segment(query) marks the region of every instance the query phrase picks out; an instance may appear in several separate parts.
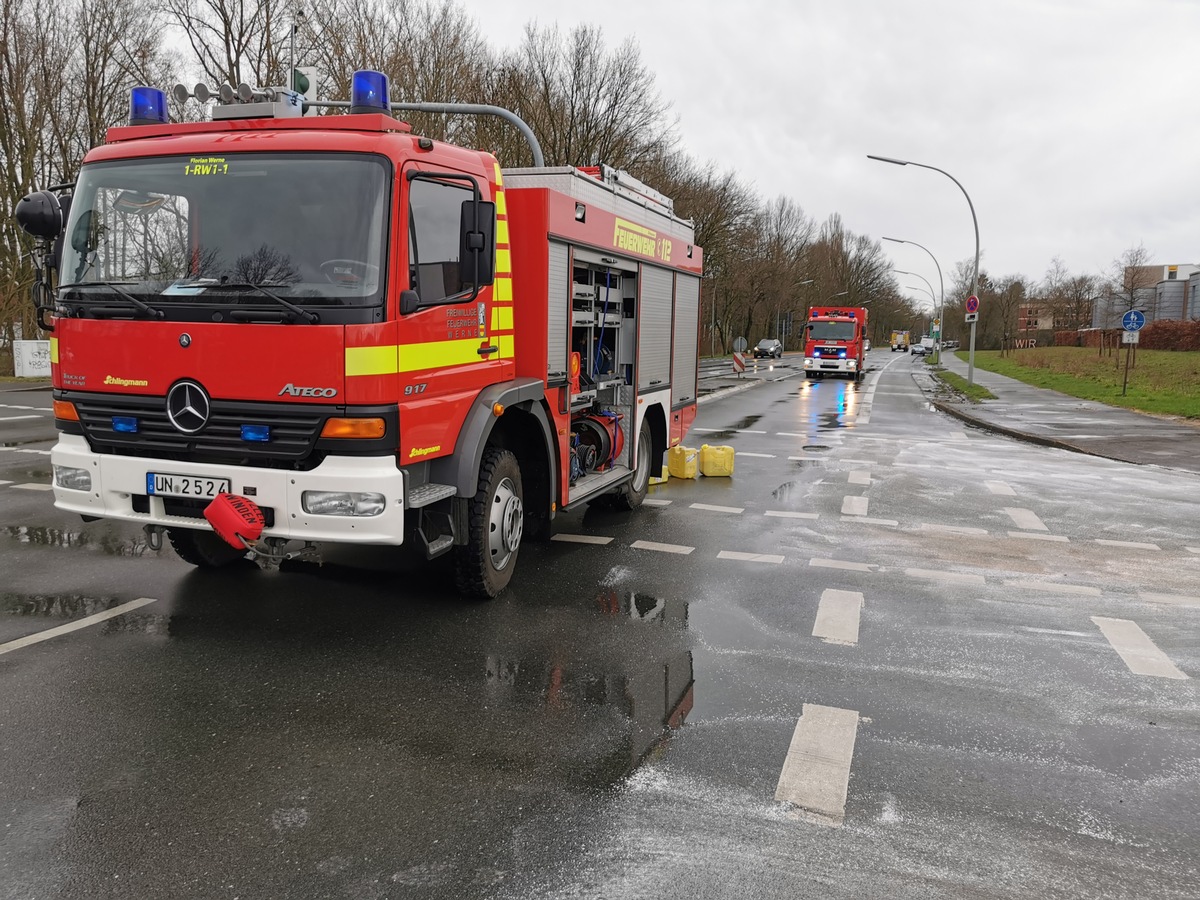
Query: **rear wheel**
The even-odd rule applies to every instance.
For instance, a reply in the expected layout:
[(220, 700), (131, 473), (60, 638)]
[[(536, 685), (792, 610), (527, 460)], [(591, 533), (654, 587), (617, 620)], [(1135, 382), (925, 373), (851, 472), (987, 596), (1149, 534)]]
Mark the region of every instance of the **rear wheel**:
[(166, 529), (168, 538), (176, 554), (184, 561), (197, 567), (213, 569), (226, 567), (244, 558), (247, 552), (233, 547), (213, 532), (173, 527)]
[(632, 479), (620, 488), (614, 496), (614, 506), (619, 509), (632, 510), (640, 507), (647, 493), (651, 474), (653, 449), (649, 423), (644, 420), (639, 433), (636, 464)]
[(508, 585), (515, 567), (525, 522), (520, 469), (516, 458), (510, 451), (488, 446), (481, 460), (477, 493), (469, 502), (467, 545), (455, 547), (455, 580), (458, 591), (465, 596), (480, 599), (494, 598)]

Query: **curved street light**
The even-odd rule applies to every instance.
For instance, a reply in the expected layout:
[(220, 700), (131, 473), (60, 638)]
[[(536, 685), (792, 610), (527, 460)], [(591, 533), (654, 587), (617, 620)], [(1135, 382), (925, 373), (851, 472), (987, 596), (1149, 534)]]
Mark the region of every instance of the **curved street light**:
[[(973, 221), (975, 237), (975, 254), (972, 281), (972, 293), (978, 295), (978, 274), (980, 249), (978, 224), (973, 204), (967, 192), (960, 182), (947, 172), (934, 166), (917, 162), (867, 154), (869, 159), (902, 166), (912, 165), (937, 171), (949, 178), (959, 187), (967, 201)], [(968, 377), (968, 384), (973, 384), (975, 328), (972, 322), (969, 354)]]
[(890, 237), (883, 237), (882, 240), (905, 244), (910, 244), (918, 247), (927, 253), (934, 262), (939, 276), (939, 286), (940, 298), (938, 306), (939, 334), (939, 339), (935, 344), (935, 350), (933, 356), (933, 363), (940, 363), (940, 349), (945, 328), (944, 309), (944, 283), (940, 265), (932, 252), (918, 242)]

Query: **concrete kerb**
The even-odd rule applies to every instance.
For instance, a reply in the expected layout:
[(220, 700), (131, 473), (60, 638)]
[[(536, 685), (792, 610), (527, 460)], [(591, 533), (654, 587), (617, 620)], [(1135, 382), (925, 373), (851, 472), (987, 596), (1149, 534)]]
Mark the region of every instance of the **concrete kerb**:
[(1035, 434), (999, 424), (993, 421), (972, 415), (961, 404), (932, 400), (931, 405), (938, 410), (958, 419), (986, 430), (1037, 445), (1074, 452), (1095, 457), (1129, 462), (1125, 458), (1108, 455), (1055, 438)]

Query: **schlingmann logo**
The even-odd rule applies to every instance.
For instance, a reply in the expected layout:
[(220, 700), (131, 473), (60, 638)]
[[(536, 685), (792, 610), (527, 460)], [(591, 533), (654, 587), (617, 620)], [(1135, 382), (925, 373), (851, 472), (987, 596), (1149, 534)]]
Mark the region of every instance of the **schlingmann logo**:
[(331, 398), (337, 395), (337, 391), (335, 388), (323, 387), (312, 387), (296, 386), (291, 383), (287, 383), (280, 391), (277, 396), (306, 397), (312, 397)]
[(105, 377), (104, 384), (109, 385), (128, 386), (145, 387), (149, 384), (148, 380), (140, 379), (128, 379), (109, 375)]

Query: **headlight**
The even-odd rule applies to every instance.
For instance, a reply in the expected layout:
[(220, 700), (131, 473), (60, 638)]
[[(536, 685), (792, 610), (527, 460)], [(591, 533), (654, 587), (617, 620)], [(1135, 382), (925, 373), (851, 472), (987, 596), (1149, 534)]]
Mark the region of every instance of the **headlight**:
[(302, 495), (302, 508), (307, 514), (320, 515), (366, 517), (380, 515), (384, 510), (387, 501), (382, 494), (371, 492), (304, 491)]
[(847, 360), (847, 364), (849, 368), (855, 368), (857, 363), (857, 361), (853, 359)]
[(58, 486), (63, 488), (81, 491), (90, 491), (92, 484), (91, 475), (89, 471), (85, 469), (63, 466), (53, 465), (54, 483)]

